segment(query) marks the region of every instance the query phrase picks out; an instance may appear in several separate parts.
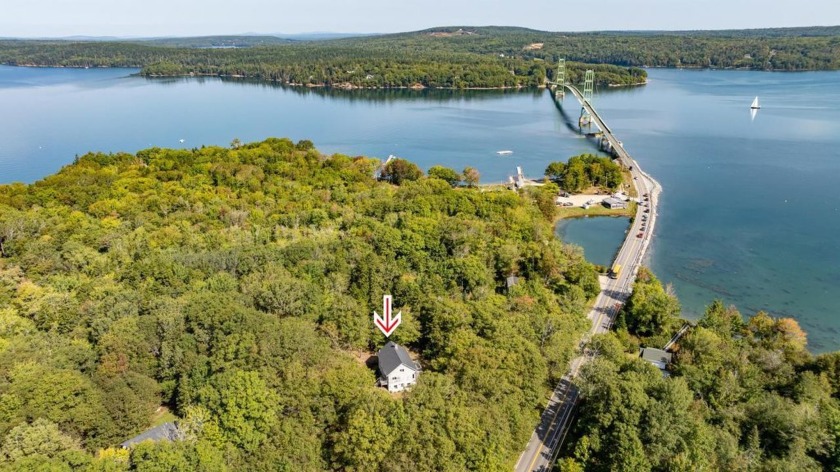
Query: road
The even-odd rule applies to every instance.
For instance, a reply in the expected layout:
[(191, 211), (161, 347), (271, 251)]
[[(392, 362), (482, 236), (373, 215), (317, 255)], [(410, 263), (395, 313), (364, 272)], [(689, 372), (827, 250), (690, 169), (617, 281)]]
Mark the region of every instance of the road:
[[(603, 333), (609, 330), (620, 307), (630, 295), (635, 278), (653, 234), (656, 215), (656, 209), (661, 187), (652, 177), (642, 171), (594, 109), (584, 101), (579, 91), (575, 87), (567, 86), (592, 117), (594, 122), (609, 141), (623, 165), (630, 169), (634, 186), (643, 201), (637, 207), (635, 218), (613, 264), (620, 264), (622, 268), (617, 279), (600, 277), (601, 290), (588, 316), (592, 323), (592, 327), (585, 338), (582, 345), (594, 334)], [(539, 423), (515, 467), (515, 472), (549, 471), (571, 425), (579, 395), (578, 389), (573, 382), (583, 364), (592, 357), (592, 353), (585, 353), (571, 362), (569, 371), (556, 386)]]

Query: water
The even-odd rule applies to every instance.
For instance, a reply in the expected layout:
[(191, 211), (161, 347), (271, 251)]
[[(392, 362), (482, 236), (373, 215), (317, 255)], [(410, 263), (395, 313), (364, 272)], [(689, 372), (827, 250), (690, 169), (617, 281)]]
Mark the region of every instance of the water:
[[(840, 72), (776, 73), (729, 71), (651, 70), (649, 86), (596, 92), (595, 105), (631, 154), (665, 187), (649, 263), (661, 280), (674, 285), (688, 317), (696, 317), (714, 297), (738, 306), (746, 315), (762, 308), (777, 316), (794, 316), (808, 332), (812, 351), (840, 350), (840, 301), (833, 297), (835, 282), (840, 278), (840, 196), (835, 182), (840, 174)], [(505, 180), (520, 164), (527, 175), (539, 176), (549, 162), (592, 150), (591, 143), (574, 135), (544, 92), (448, 91), (337, 92), (282, 88), (245, 82), (213, 79), (150, 80), (131, 76), (132, 70), (101, 70), (29, 69), (0, 67), (0, 182), (31, 182), (54, 172), (88, 150), (132, 152), (149, 146), (190, 147), (211, 144), (228, 145), (235, 137), (247, 142), (273, 136), (313, 140), (321, 151), (387, 157), (390, 153), (411, 159), (425, 168), (439, 163), (459, 170), (470, 164), (481, 170), (483, 183)], [(564, 230), (568, 241), (583, 241), (587, 255), (597, 263), (613, 254), (627, 224), (615, 219), (568, 222)], [(763, 107), (751, 121), (748, 105), (757, 94)], [(574, 120), (578, 106), (568, 97), (565, 108)], [(503, 148), (515, 151), (510, 157), (495, 154)]]
[[(739, 71), (702, 71), (652, 70), (648, 87), (599, 95), (595, 105), (628, 150), (664, 186), (650, 262), (655, 273), (666, 283), (673, 283), (688, 318), (696, 318), (714, 297), (735, 305), (746, 315), (763, 309), (774, 315), (795, 317), (809, 334), (809, 347), (816, 352), (840, 349), (840, 306), (835, 285), (840, 278), (840, 195), (837, 185), (840, 163), (840, 72), (770, 73)], [(757, 94), (763, 107), (752, 121), (748, 107)]]
[[(273, 136), (312, 140), (322, 152), (387, 158), (391, 154), (407, 158), (426, 168), (438, 164), (461, 170), (468, 165), (479, 168), (483, 182), (499, 182), (516, 173), (517, 164), (529, 175), (541, 176), (548, 162), (591, 150), (589, 142), (570, 133), (546, 94), (537, 92), (495, 91), (359, 91), (351, 93), (299, 88), (290, 89), (258, 83), (205, 78), (164, 80), (130, 77), (134, 69), (31, 69), (0, 66), (0, 99), (5, 111), (0, 118), (0, 183), (15, 181), (32, 182), (56, 171), (78, 155), (92, 150), (132, 152), (153, 146), (189, 148), (202, 145), (228, 145), (235, 138), (248, 142)], [(514, 150), (511, 156), (498, 156), (497, 150)]]
[(629, 219), (621, 217), (596, 217), (592, 218), (577, 218), (562, 220), (557, 224), (556, 233), (561, 240), (574, 243), (582, 246), (587, 260), (595, 264), (607, 267), (611, 266), (617, 251), (624, 239), (625, 233), (629, 226)]

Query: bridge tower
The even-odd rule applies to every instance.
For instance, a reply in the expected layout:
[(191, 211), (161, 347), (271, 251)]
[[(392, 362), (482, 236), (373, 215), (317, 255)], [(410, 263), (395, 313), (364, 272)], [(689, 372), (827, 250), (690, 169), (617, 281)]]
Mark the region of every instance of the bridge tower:
[(585, 75), (584, 88), (583, 95), (584, 99), (587, 103), (591, 103), (593, 95), (594, 89), (594, 70), (586, 70)]
[[(586, 70), (585, 73), (584, 82), (583, 99), (586, 104), (591, 104), (594, 91), (594, 70)], [(581, 106), (581, 114), (579, 120), (579, 127), (587, 126), (591, 126), (592, 117), (589, 114), (584, 106)]]
[(554, 84), (556, 88), (555, 91), (555, 99), (559, 100), (563, 100), (565, 95), (566, 73), (565, 62), (565, 58), (559, 59), (557, 71)]

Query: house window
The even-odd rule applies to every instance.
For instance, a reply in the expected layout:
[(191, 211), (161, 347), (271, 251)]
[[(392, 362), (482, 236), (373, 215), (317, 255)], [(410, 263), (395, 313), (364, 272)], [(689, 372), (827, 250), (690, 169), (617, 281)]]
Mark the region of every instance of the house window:
[(395, 381), (399, 379), (397, 378), (399, 377), (396, 376), (392, 377), (392, 380), (396, 380)]
[(404, 372), (404, 369), (402, 368), (401, 367), (400, 372)]

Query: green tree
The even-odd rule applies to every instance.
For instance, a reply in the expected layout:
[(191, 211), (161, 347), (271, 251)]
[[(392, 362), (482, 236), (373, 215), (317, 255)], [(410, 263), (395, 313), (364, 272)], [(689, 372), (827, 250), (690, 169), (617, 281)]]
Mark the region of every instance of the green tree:
[(639, 276), (633, 292), (624, 307), (627, 325), (630, 332), (643, 336), (660, 335), (668, 333), (678, 322), (678, 316), (680, 312), (679, 302), (675, 296), (667, 292), (656, 278), (644, 270)]
[(389, 411), (384, 406), (385, 400), (381, 399), (376, 403), (359, 407), (349, 413), (346, 424), (334, 437), (335, 464), (337, 468), (349, 471), (363, 471), (380, 469), (382, 462), (386, 459), (391, 448), (398, 436), (391, 428), (384, 415)]
[(79, 441), (62, 432), (55, 423), (41, 417), (30, 423), (24, 423), (14, 428), (6, 435), (0, 448), (0, 456), (4, 461), (13, 462), (26, 457), (41, 455), (52, 458), (66, 451), (81, 450)]
[(415, 164), (404, 159), (397, 158), (392, 160), (386, 164), (381, 173), (381, 178), (395, 185), (400, 185), (404, 182), (418, 180), (423, 174), (422, 170)]
[(437, 165), (429, 168), (428, 173), (429, 177), (437, 178), (445, 181), (453, 187), (457, 186), (462, 179), (462, 176), (453, 169)]
[(466, 183), (468, 187), (473, 187), (477, 186), (480, 180), (480, 174), (478, 170), (470, 166), (464, 168), (462, 172), (464, 182)]
[(549, 164), (546, 169), (544, 175), (553, 181), (562, 184), (563, 180), (566, 170), (566, 163), (558, 161)]
[(258, 373), (234, 370), (217, 376), (212, 381), (213, 387), (207, 386), (202, 389), (199, 395), (200, 400), (209, 410), (224, 437), (233, 444), (249, 452), (254, 452), (266, 439), (272, 427), (277, 422), (278, 397), (266, 384)]

